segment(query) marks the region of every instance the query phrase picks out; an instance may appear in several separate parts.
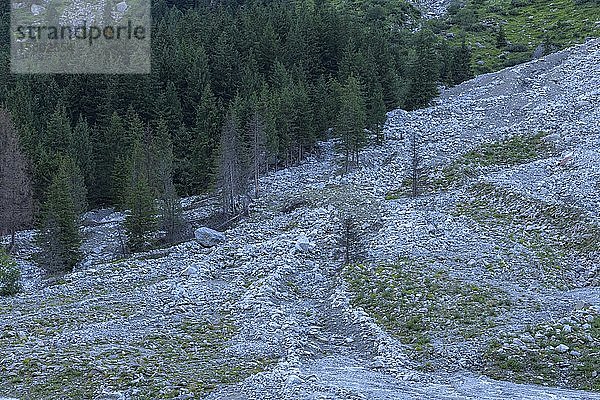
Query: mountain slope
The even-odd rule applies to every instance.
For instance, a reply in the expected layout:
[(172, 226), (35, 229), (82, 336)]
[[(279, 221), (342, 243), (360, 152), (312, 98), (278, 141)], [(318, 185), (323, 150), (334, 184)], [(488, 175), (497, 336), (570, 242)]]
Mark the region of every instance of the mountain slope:
[[(86, 267), (41, 290), (30, 289), (14, 298), (0, 298), (0, 311), (9, 316), (0, 327), (0, 395), (24, 398), (128, 398), (295, 399), (396, 399), (422, 397), (433, 399), (502, 398), (543, 399), (600, 399), (600, 394), (572, 389), (599, 389), (590, 355), (600, 347), (595, 325), (600, 311), (597, 246), (600, 169), (600, 107), (600, 41), (596, 40), (537, 61), (476, 78), (444, 93), (433, 107), (408, 113), (399, 110), (389, 114), (384, 145), (368, 147), (361, 155), (361, 167), (343, 177), (331, 142), (322, 144), (320, 157), (262, 178), (263, 196), (254, 203), (250, 217), (227, 231), (227, 243), (207, 250), (194, 241), (110, 263), (93, 256)], [(423, 166), (422, 195), (415, 199), (405, 196), (412, 134), (416, 132)], [(343, 220), (348, 216), (354, 219), (364, 259), (358, 264), (343, 268)], [(109, 227), (117, 228), (119, 217), (103, 227), (102, 237), (110, 238)], [(525, 357), (533, 354), (540, 370), (530, 371)], [(529, 384), (491, 380), (482, 374)], [(535, 382), (571, 388), (561, 389), (531, 384)], [(89, 240), (99, 241), (92, 227)], [(569, 349), (552, 344), (556, 339)]]

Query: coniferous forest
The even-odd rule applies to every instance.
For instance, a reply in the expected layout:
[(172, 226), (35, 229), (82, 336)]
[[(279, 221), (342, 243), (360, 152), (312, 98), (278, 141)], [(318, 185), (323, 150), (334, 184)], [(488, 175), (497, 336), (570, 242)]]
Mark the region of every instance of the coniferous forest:
[[(356, 161), (360, 147), (378, 135), (388, 111), (395, 108), (414, 109), (424, 106), (436, 94), (439, 83), (452, 85), (470, 77), (468, 47), (451, 45), (427, 29), (414, 29), (421, 23), (414, 8), (407, 6), (392, 20), (376, 6), (361, 11), (321, 1), (271, 2), (193, 2), (153, 1), (152, 72), (147, 75), (13, 75), (9, 73), (9, 48), (3, 48), (0, 72), (0, 101), (2, 105), (2, 140), (13, 143), (3, 147), (2, 171), (14, 170), (14, 164), (22, 174), (18, 178), (0, 175), (3, 203), (0, 213), (0, 227), (5, 234), (34, 225), (40, 229), (39, 242), (55, 256), (45, 256), (53, 270), (72, 265), (78, 260), (77, 216), (91, 208), (112, 206), (129, 212), (125, 226), (130, 250), (148, 247), (150, 233), (160, 228), (176, 241), (181, 224), (177, 198), (215, 190), (222, 198), (224, 214), (233, 215), (246, 211), (249, 197), (259, 195), (258, 178), (265, 173), (299, 163), (312, 152), (317, 141), (338, 136), (346, 159), (346, 170)], [(6, 9), (2, 17), (2, 33), (7, 34), (10, 17)], [(20, 189), (10, 191), (17, 181)]]

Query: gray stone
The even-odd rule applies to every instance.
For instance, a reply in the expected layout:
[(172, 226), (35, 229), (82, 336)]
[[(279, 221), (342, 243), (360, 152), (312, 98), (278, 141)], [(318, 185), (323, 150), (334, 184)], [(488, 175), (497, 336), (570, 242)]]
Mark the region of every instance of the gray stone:
[(537, 46), (533, 53), (532, 58), (537, 59), (541, 58), (545, 55), (546, 49), (545, 50), (545, 45), (542, 43)]
[(306, 234), (303, 233), (298, 236), (296, 240), (295, 247), (298, 251), (306, 252), (312, 250), (315, 246), (315, 244), (310, 241), (306, 235)]
[(125, 1), (121, 2), (116, 4), (116, 8), (117, 12), (122, 13), (124, 13), (128, 8), (128, 6)]
[(526, 333), (522, 335), (521, 334), (520, 338), (523, 342), (528, 343), (534, 343), (535, 341), (534, 337), (530, 336), (532, 335), (528, 333)]
[(45, 11), (45, 8), (41, 6), (36, 4), (32, 4), (30, 9), (32, 14), (36, 16)]
[(181, 272), (182, 275), (190, 277), (191, 276), (197, 276), (198, 274), (198, 270), (194, 265), (190, 265)]
[(554, 348), (559, 353), (564, 353), (568, 351), (569, 349), (569, 347), (564, 344), (560, 344)]
[(296, 375), (289, 375), (286, 380), (287, 385), (297, 385), (303, 383), (304, 381), (303, 379)]
[(202, 246), (207, 247), (212, 247), (225, 242), (227, 240), (225, 235), (222, 233), (207, 227), (200, 227), (194, 231), (194, 237)]

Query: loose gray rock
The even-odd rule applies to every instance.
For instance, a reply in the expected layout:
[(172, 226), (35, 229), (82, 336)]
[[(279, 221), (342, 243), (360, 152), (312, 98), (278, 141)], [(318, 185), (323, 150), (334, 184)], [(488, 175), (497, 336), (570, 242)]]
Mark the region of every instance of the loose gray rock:
[(45, 11), (45, 8), (41, 6), (36, 4), (32, 4), (31, 7), (31, 13), (36, 16), (40, 14), (44, 11)]
[(194, 231), (194, 237), (202, 246), (207, 247), (212, 247), (225, 242), (227, 240), (225, 235), (222, 233), (207, 227), (200, 227)]
[(564, 353), (568, 351), (569, 349), (569, 347), (563, 344), (559, 344), (561, 345), (556, 346), (555, 350), (560, 353)]
[(117, 12), (122, 13), (124, 13), (128, 8), (128, 6), (125, 1), (121, 2), (116, 4), (116, 8)]
[(306, 252), (312, 250), (315, 246), (315, 244), (310, 241), (306, 235), (307, 234), (301, 233), (296, 240), (295, 248), (299, 251)]

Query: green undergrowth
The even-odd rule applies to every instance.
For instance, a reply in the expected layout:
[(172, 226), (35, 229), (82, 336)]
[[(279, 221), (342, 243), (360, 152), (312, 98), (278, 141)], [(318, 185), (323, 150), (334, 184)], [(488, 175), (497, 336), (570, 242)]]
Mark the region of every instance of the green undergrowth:
[(600, 251), (600, 227), (592, 223), (583, 211), (575, 207), (557, 203), (551, 204), (538, 199), (526, 197), (486, 182), (480, 182), (470, 187), (468, 199), (456, 205), (456, 214), (466, 215), (476, 220), (491, 225), (512, 228), (514, 237), (518, 237), (517, 233), (522, 233), (521, 240), (528, 241), (535, 241), (544, 240), (550, 245), (565, 251), (570, 251), (583, 255), (593, 252)]
[[(25, 356), (16, 358), (13, 365), (4, 364), (0, 369), (0, 393), (31, 399), (95, 398), (104, 391), (126, 391), (133, 394), (135, 399), (172, 399), (190, 395), (194, 398), (205, 395), (215, 389), (217, 385), (235, 383), (254, 373), (262, 370), (273, 360), (263, 359), (232, 359), (223, 353), (228, 341), (236, 331), (233, 325), (227, 322), (213, 324), (186, 318), (178, 325), (143, 335), (137, 340), (127, 343), (102, 339), (90, 344), (71, 343), (67, 346), (50, 347), (39, 353), (32, 348)], [(30, 339), (18, 337), (14, 332), (5, 330), (0, 336), (0, 344), (5, 351), (13, 346), (28, 347), (36, 345)]]
[(541, 132), (534, 135), (515, 135), (506, 140), (484, 144), (465, 154), (461, 158), (463, 164), (473, 164), (483, 166), (490, 166), (494, 165), (505, 166), (511, 166), (518, 165), (542, 158), (549, 157), (552, 153), (554, 149), (552, 144), (544, 140), (546, 133)]
[(382, 265), (376, 266), (354, 265), (346, 267), (343, 274), (352, 295), (352, 306), (361, 307), (385, 329), (404, 343), (410, 345), (414, 351), (413, 355), (420, 359), (426, 359), (432, 352), (431, 340), (439, 336), (467, 339), (477, 338), (485, 331), (495, 326), (495, 317), (504, 311), (510, 304), (507, 296), (498, 289), (463, 282), (450, 276), (446, 271), (434, 271), (412, 260), (404, 259), (393, 265)]
[[(536, 160), (550, 157), (554, 151), (554, 145), (544, 140), (546, 133), (540, 132), (533, 135), (515, 135), (505, 140), (483, 144), (455, 159), (452, 163), (435, 169), (421, 179), (419, 183), (419, 193), (428, 194), (446, 190), (462, 185), (491, 168), (520, 165)], [(412, 181), (409, 177), (402, 181), (400, 188), (386, 195), (387, 201), (411, 195)]]
[[(531, 383), (566, 387), (585, 390), (600, 391), (600, 317), (589, 316), (573, 324), (542, 324), (527, 328), (525, 332), (517, 335), (507, 335), (491, 343), (484, 355), (485, 364), (484, 373), (493, 378), (498, 379), (515, 381), (521, 383)], [(521, 340), (525, 337), (524, 333), (530, 340)], [(561, 350), (560, 345), (567, 346)]]
[(567, 274), (575, 256), (586, 260), (592, 254), (600, 250), (600, 227), (590, 221), (584, 212), (574, 207), (562, 204), (550, 204), (537, 199), (526, 197), (489, 183), (480, 182), (470, 187), (464, 199), (456, 205), (455, 214), (468, 216), (490, 231), (496, 232), (504, 237), (507, 245), (513, 246), (517, 243), (530, 250), (535, 257), (531, 262), (536, 264), (544, 283), (559, 287), (568, 286)]
[[(450, 7), (448, 18), (433, 23), (441, 32), (454, 34), (454, 40), (458, 43), (464, 39), (473, 48), (473, 68), (476, 73), (485, 73), (530, 60), (536, 47), (544, 43), (548, 49), (547, 52), (559, 50), (584, 41), (588, 37), (600, 37), (600, 8), (596, 1), (566, 0), (465, 0)], [(503, 27), (506, 43), (498, 40), (500, 26)], [(460, 8), (461, 3), (466, 5)]]
[(132, 399), (156, 399), (201, 398), (220, 385), (234, 383), (267, 367), (274, 360), (257, 358), (232, 357), (226, 350), (238, 330), (228, 313), (219, 311), (219, 301), (234, 301), (235, 295), (213, 295), (211, 301), (212, 306), (205, 310), (200, 309), (201, 304), (180, 304), (169, 290), (172, 281), (168, 270), (155, 268), (149, 261), (115, 265), (111, 264), (89, 276), (67, 275), (64, 283), (43, 289), (43, 293), (24, 293), (15, 298), (0, 298), (0, 314), (7, 317), (0, 321), (0, 358), (4, 360), (0, 365), (0, 395), (22, 399), (48, 400), (61, 399), (96, 399), (103, 391), (129, 393)]

